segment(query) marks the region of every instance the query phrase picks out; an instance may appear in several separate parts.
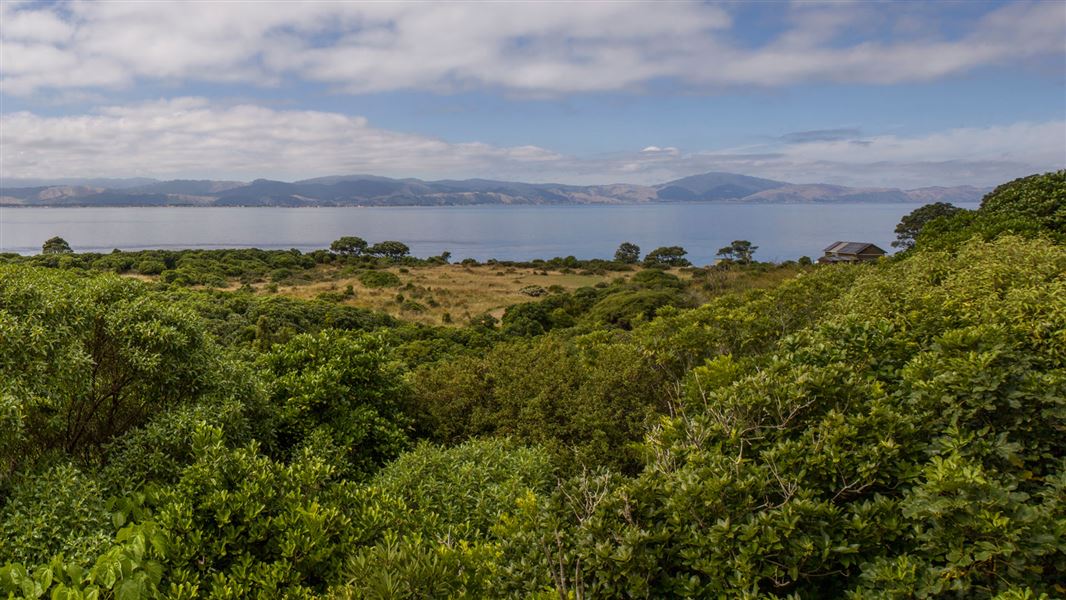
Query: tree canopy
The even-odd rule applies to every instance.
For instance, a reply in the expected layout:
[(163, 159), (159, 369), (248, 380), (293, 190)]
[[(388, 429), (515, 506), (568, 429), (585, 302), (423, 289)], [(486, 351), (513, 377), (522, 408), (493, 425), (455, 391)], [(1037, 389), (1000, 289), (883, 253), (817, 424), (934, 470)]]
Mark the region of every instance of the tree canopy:
[(614, 260), (621, 263), (628, 264), (636, 264), (640, 259), (640, 247), (630, 242), (623, 242), (616, 251), (614, 255)]
[(677, 246), (669, 246), (656, 248), (647, 254), (644, 259), (644, 265), (654, 267), (674, 267), (687, 266), (691, 264), (688, 260), (683, 257), (688, 253), (683, 247)]
[(410, 253), (410, 248), (404, 243), (397, 241), (384, 241), (373, 245), (367, 251), (369, 254), (383, 256), (388, 258), (397, 259), (406, 256)]
[(997, 187), (982, 200), (981, 208), (976, 211), (960, 211), (947, 218), (930, 221), (922, 229), (915, 243), (915, 247), (929, 249), (947, 249), (958, 246), (976, 236), (989, 241), (1005, 234), (1014, 234), (1029, 237), (1045, 237), (1059, 243), (1066, 242), (1066, 170), (1052, 172), (1020, 178)]
[(716, 254), (727, 260), (735, 261), (744, 264), (752, 262), (754, 253), (758, 248), (758, 246), (753, 246), (751, 242), (746, 240), (734, 240), (730, 245), (719, 249)]
[(72, 250), (67, 241), (60, 237), (56, 236), (45, 241), (42, 247), (42, 254), (65, 254), (72, 253)]
[(368, 242), (360, 237), (352, 236), (344, 236), (332, 242), (330, 246), (330, 250), (335, 253), (348, 256), (357, 256), (367, 251), (368, 246)]
[(948, 203), (942, 202), (936, 202), (921, 207), (904, 216), (894, 230), (898, 238), (891, 243), (893, 247), (908, 249), (914, 246), (915, 242), (924, 226), (934, 219), (951, 217), (963, 210)]

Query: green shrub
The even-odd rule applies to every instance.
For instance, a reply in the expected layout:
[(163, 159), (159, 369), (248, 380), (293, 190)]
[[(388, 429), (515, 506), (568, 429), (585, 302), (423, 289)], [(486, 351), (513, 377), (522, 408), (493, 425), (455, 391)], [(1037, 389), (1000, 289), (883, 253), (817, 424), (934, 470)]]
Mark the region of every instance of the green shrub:
[(555, 336), (545, 336), (532, 341), (498, 344), (482, 356), (462, 357), (417, 369), (410, 377), (412, 391), (410, 412), (415, 416), (419, 429), (432, 439), (449, 444), (480, 435), (510, 435), (523, 443), (538, 444), (552, 452), (558, 465), (572, 470), (587, 466), (607, 465), (630, 470), (637, 461), (635, 442), (639, 441), (648, 422), (666, 408), (666, 385), (653, 366), (640, 358), (640, 349), (627, 344), (598, 344), (591, 341), (570, 342)]
[(358, 275), (358, 279), (365, 287), (372, 288), (397, 287), (401, 285), (401, 281), (397, 275), (388, 271), (379, 271), (374, 270), (370, 271), (364, 271)]
[(402, 500), (410, 514), (410, 522), (425, 539), (443, 542), (460, 539), (471, 540), (486, 537), (502, 515), (514, 510), (516, 501), (530, 493), (545, 493), (555, 484), (554, 471), (550, 454), (536, 447), (523, 447), (506, 438), (472, 440), (450, 448), (423, 444), (404, 454), (374, 477), (371, 484), (387, 496)]
[(279, 268), (271, 271), (269, 277), (270, 275), (270, 280), (274, 283), (279, 283), (284, 281), (292, 277), (294, 273), (291, 269), (285, 268)]
[(630, 282), (635, 285), (647, 289), (655, 289), (659, 290), (668, 289), (684, 289), (684, 283), (675, 275), (656, 269), (645, 269), (637, 273), (631, 278)]
[(336, 304), (344, 302), (348, 297), (344, 293), (335, 291), (327, 291), (319, 293), (316, 297), (317, 300)]
[(957, 248), (976, 235), (987, 241), (1006, 234), (1023, 235), (1029, 237), (1044, 236), (1059, 243), (1066, 241), (1066, 170), (1053, 172), (1021, 178), (999, 186), (984, 198), (978, 211), (962, 211), (951, 217), (936, 219), (926, 224), (917, 238), (916, 248), (932, 250)]
[(0, 355), (0, 397), (14, 398), (21, 424), (21, 449), (0, 459), (0, 465), (9, 468), (44, 452), (59, 451), (84, 460), (94, 457), (100, 447), (162, 410), (195, 400), (213, 390), (218, 379), (218, 352), (205, 334), (203, 322), (185, 306), (168, 301), (142, 283), (106, 274), (83, 278), (67, 272), (5, 266), (0, 267), (0, 332), (4, 350)]
[(271, 450), (280, 457), (292, 456), (320, 436), (342, 451), (344, 472), (349, 476), (357, 477), (370, 473), (399, 454), (407, 442), (405, 419), (400, 410), (401, 383), (397, 373), (389, 364), (379, 336), (352, 334), (335, 330), (325, 330), (315, 335), (303, 334), (273, 348), (260, 361), (265, 373), (275, 411), (273, 427), (275, 434)]
[(109, 544), (113, 531), (101, 486), (95, 479), (66, 463), (38, 473), (26, 473), (16, 485), (7, 501), (0, 510), (0, 565), (10, 562), (32, 564), (47, 563), (53, 556), (61, 554), (73, 562), (85, 562)]
[(407, 300), (402, 302), (400, 307), (401, 311), (408, 312), (412, 312), (421, 313), (427, 310), (426, 306), (412, 300)]
[[(262, 430), (265, 420), (261, 398), (249, 398), (244, 400), (232, 399), (181, 407), (158, 415), (145, 425), (126, 434), (108, 448), (107, 462), (102, 470), (101, 479), (109, 494), (120, 497), (141, 492), (145, 486), (172, 484), (184, 469), (196, 460), (192, 440), (195, 433), (206, 425), (221, 431), (222, 441), (229, 447), (246, 446), (257, 432), (259, 438), (270, 439), (270, 432)], [(233, 381), (233, 387), (244, 387), (256, 394), (255, 382)]]
[(137, 272), (144, 275), (160, 275), (166, 268), (165, 264), (161, 261), (157, 260), (147, 259), (137, 263), (136, 268)]
[(524, 448), (506, 440), (472, 440), (452, 449), (423, 445), (402, 456), (376, 476), (371, 485), (384, 496), (401, 500), (405, 508), (404, 522), (409, 524), (379, 543), (356, 552), (348, 562), (344, 578), (349, 584), (333, 592), (336, 598), (414, 597), (423, 598), (485, 597), (495, 595), (488, 582), (496, 554), (492, 540), (494, 527), (518, 508), (519, 502), (530, 495), (545, 493), (555, 484), (549, 453), (533, 448)]
[[(803, 597), (991, 597), (1022, 588), (1055, 596), (1063, 579), (1062, 500), (1066, 482), (1062, 431), (1066, 428), (1066, 339), (1051, 333), (1066, 328), (1066, 251), (1043, 242), (1004, 238), (992, 243), (969, 243), (954, 254), (927, 252), (865, 272), (818, 322), (778, 341), (768, 352), (739, 360), (720, 358), (689, 375), (687, 400), (650, 432), (645, 442), (646, 467), (639, 478), (600, 484), (579, 478), (570, 491), (535, 501), (501, 531), (503, 563), (530, 565), (518, 572), (504, 572), (494, 588), (501, 595), (519, 595), (566, 586), (587, 597), (740, 597), (752, 592)], [(555, 541), (548, 552), (533, 549)]]
[(631, 328), (641, 320), (649, 320), (654, 317), (657, 311), (662, 307), (680, 303), (680, 299), (675, 292), (665, 291), (642, 290), (640, 291), (616, 293), (608, 296), (592, 307), (587, 318), (596, 323), (620, 327), (626, 329)]
[[(146, 499), (152, 518), (166, 536), (165, 584), (195, 590), (210, 596), (261, 594), (278, 595), (302, 595), (323, 590), (342, 564), (343, 553), (353, 548), (363, 536), (374, 536), (374, 529), (352, 518), (359, 505), (358, 495), (330, 485), (331, 469), (321, 458), (298, 452), (289, 464), (273, 462), (256, 452), (255, 446), (233, 450), (225, 448), (219, 431), (204, 427), (193, 435), (194, 462), (182, 470), (175, 485), (159, 488)], [(344, 503), (354, 510), (342, 509), (341, 499), (352, 494)]]

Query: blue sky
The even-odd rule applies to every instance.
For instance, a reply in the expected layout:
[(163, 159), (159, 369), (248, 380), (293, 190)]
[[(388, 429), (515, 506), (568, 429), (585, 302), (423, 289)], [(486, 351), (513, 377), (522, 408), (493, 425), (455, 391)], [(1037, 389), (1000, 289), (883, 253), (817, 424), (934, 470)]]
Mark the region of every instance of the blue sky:
[(7, 179), (52, 177), (267, 178), (294, 179), (344, 173), (441, 178), (477, 177), (582, 183), (655, 183), (714, 169), (794, 181), (870, 186), (991, 185), (1016, 176), (1066, 166), (1066, 2), (956, 2), (714, 3), (327, 3), (5, 2), (0, 9), (1, 175)]

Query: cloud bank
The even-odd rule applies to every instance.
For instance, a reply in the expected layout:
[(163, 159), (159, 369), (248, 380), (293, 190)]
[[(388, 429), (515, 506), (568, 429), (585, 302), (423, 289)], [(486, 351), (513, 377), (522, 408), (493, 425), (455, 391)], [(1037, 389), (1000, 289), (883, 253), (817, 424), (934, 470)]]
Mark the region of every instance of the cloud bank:
[[(141, 82), (219, 81), (272, 87), (290, 78), (326, 85), (345, 94), (415, 89), (442, 92), (485, 88), (532, 95), (641, 90), (666, 82), (699, 91), (727, 86), (783, 86), (799, 82), (892, 83), (926, 81), (987, 66), (1013, 64), (1040, 57), (1062, 57), (1066, 23), (1066, 6), (1059, 2), (1011, 3), (967, 22), (964, 30), (946, 34), (935, 10), (910, 3), (805, 4), (782, 5), (779, 31), (756, 44), (740, 42), (737, 19), (722, 6), (697, 3), (480, 3), (214, 2), (174, 3), (160, 2), (66, 2), (48, 6), (7, 2), (0, 5), (0, 53), (4, 94), (29, 95), (43, 91), (126, 88)], [(851, 33), (867, 30), (877, 34), (852, 40)]]
[(741, 148), (689, 151), (654, 144), (607, 156), (569, 156), (536, 146), (496, 146), (477, 142), (459, 143), (378, 128), (365, 119), (331, 112), (275, 109), (251, 104), (219, 105), (203, 98), (181, 98), (105, 108), (88, 115), (44, 116), (24, 111), (3, 116), (0, 125), (0, 177), (131, 177), (250, 179), (262, 177), (289, 180), (335, 174), (368, 173), (399, 177), (478, 177), (582, 184), (615, 182), (651, 184), (710, 170), (735, 172), (798, 182), (826, 182), (859, 186), (989, 185), (1026, 174), (1066, 166), (1066, 121), (1022, 122), (1006, 126), (952, 129), (918, 136), (872, 135), (852, 138), (858, 130), (788, 133), (773, 141)]

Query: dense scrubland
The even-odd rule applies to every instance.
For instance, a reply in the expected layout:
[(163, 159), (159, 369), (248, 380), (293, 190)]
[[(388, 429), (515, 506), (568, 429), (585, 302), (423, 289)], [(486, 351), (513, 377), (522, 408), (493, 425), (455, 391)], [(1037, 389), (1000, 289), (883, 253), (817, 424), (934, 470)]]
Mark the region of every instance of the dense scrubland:
[[(906, 251), (872, 265), (761, 265), (744, 256), (707, 268), (617, 260), (445, 266), (449, 257), (363, 256), (339, 246), (331, 252), (191, 251), (75, 255), (58, 246), (35, 258), (8, 256), (0, 267), (0, 565), (0, 592), (15, 597), (88, 598), (663, 598), (1040, 598), (1066, 593), (1066, 171), (1012, 181), (989, 193), (978, 211), (926, 211), (903, 224)], [(454, 301), (415, 276), (431, 268), (520, 281), (523, 299), (499, 315), (441, 309), (434, 319), (413, 320), (356, 304), (371, 289), (388, 289), (394, 304)], [(533, 284), (528, 277), (588, 277), (564, 283)]]

